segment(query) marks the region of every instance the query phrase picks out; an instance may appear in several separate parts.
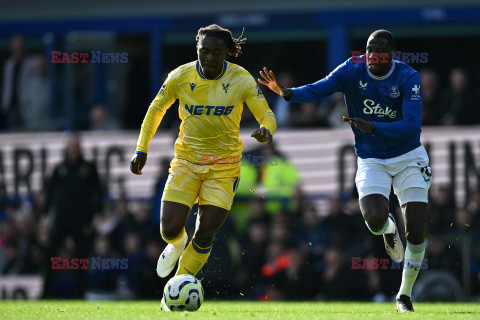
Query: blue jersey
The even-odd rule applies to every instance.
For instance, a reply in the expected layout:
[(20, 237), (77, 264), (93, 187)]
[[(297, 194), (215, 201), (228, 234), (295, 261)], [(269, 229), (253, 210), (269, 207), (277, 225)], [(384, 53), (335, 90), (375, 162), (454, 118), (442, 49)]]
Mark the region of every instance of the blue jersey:
[(387, 159), (402, 155), (420, 146), (420, 141), (422, 110), (422, 103), (420, 95), (420, 79), (418, 73), (404, 62), (392, 60), (392, 68), (388, 74), (382, 77), (377, 77), (371, 74), (366, 63), (359, 61), (364, 61), (364, 56), (349, 59), (338, 67), (325, 78), (315, 83), (292, 89), (291, 101), (302, 102), (310, 102), (336, 92), (344, 92), (349, 117), (362, 119), (373, 122), (376, 128), (374, 134), (364, 132), (352, 126), (355, 137), (355, 152), (361, 158), (374, 158)]

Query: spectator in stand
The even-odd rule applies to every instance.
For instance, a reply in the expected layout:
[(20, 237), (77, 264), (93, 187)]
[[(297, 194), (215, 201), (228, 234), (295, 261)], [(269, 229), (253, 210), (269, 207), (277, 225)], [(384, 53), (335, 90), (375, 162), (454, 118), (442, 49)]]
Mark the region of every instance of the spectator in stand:
[(439, 88), (439, 79), (438, 75), (434, 70), (430, 69), (424, 69), (419, 73), (421, 84), (421, 92), (420, 90), (423, 105), (422, 116), (422, 125), (438, 125), (442, 116), (441, 111), (439, 107), (441, 104), (442, 99)]
[(288, 212), (296, 212), (298, 205), (292, 198), (299, 186), (300, 179), (298, 171), (294, 165), (289, 162), (286, 158), (277, 151), (274, 143), (265, 144), (264, 151), (263, 165), (261, 168), (261, 183), (265, 190), (265, 198), (268, 199), (265, 204), (266, 211), (270, 214), (276, 214), (282, 210)]
[(119, 125), (112, 119), (110, 117), (108, 110), (105, 105), (101, 104), (96, 104), (90, 109), (89, 116), (89, 123), (90, 121), (89, 129), (96, 131), (115, 130), (119, 130)]
[(436, 189), (432, 194), (433, 195), (428, 217), (427, 218), (427, 226), (429, 234), (436, 235), (444, 235), (452, 231), (451, 225), (454, 221), (455, 215), (455, 204), (452, 192), (449, 186), (444, 185)]
[(471, 87), (468, 76), (465, 70), (461, 68), (454, 68), (450, 74), (450, 88), (446, 95), (442, 100), (441, 112), (443, 116), (441, 120), (441, 125), (472, 125), (480, 123), (480, 103), (478, 95), (475, 88)]
[(26, 51), (25, 38), (21, 35), (15, 35), (10, 42), (10, 49), (11, 55), (4, 65), (3, 72), (3, 80), (2, 99), (0, 107), (0, 129), (11, 130), (20, 129), (24, 123), (24, 119), (20, 109), (21, 107), (22, 97), (25, 95), (26, 83), (32, 72), (32, 62), (31, 58), (27, 56)]
[(25, 266), (25, 262), (22, 256), (20, 248), (19, 241), (15, 239), (11, 239), (6, 242), (0, 249), (0, 275), (14, 274), (18, 274), (23, 273)]
[(152, 271), (158, 259), (158, 257), (162, 252), (164, 248), (163, 241), (159, 235), (155, 234), (150, 237), (146, 242), (145, 248), (146, 252), (146, 259), (140, 261), (133, 271), (133, 287), (137, 298), (144, 299), (160, 299), (163, 293), (163, 289), (168, 279), (158, 277), (155, 272)]
[(315, 102), (304, 103), (300, 104), (299, 111), (296, 116), (294, 121), (295, 127), (304, 128), (326, 127), (326, 122), (321, 120), (319, 113), (322, 113), (319, 109), (319, 105)]
[(268, 241), (268, 229), (267, 224), (261, 221), (254, 221), (249, 224), (247, 231), (247, 237), (245, 243), (242, 247), (245, 248), (242, 252), (242, 268), (239, 268), (236, 281), (238, 286), (245, 292), (250, 292), (247, 296), (247, 298), (255, 299), (263, 292), (263, 288), (261, 269), (265, 262), (266, 258), (266, 248)]
[(23, 124), (22, 128), (28, 131), (52, 131), (60, 129), (61, 125), (59, 121), (53, 120), (50, 108), (51, 98), (50, 81), (48, 72), (47, 63), (43, 54), (38, 54), (32, 58), (32, 64), (33, 66), (31, 76), (25, 81), (25, 91), (22, 95), (20, 110), (23, 120)]
[[(114, 293), (117, 287), (117, 280), (121, 271), (120, 267), (117, 269), (113, 268), (107, 269), (99, 268), (101, 269), (91, 268), (88, 270), (89, 278), (89, 282), (88, 289), (90, 293), (105, 294), (110, 294)], [(120, 259), (118, 253), (113, 250), (110, 239), (105, 236), (96, 236), (94, 243), (92, 256), (96, 259)]]
[[(130, 299), (135, 297), (137, 293), (136, 290), (136, 285), (134, 281), (136, 271), (144, 264), (147, 257), (147, 253), (142, 247), (142, 239), (140, 235), (134, 232), (132, 232), (125, 235), (124, 240), (124, 252), (128, 261), (128, 268), (124, 269), (119, 279), (120, 287), (119, 293), (122, 298)], [(154, 269), (154, 265), (152, 265), (152, 272)]]
[(291, 262), (286, 269), (285, 272), (286, 283), (284, 285), (287, 299), (294, 300), (306, 300), (313, 299), (320, 289), (317, 282), (312, 279), (319, 279), (319, 275), (313, 272), (312, 268), (307, 264), (308, 258), (306, 254), (299, 248), (293, 247), (289, 252)]
[[(93, 233), (92, 222), (94, 215), (102, 210), (103, 204), (103, 189), (95, 165), (86, 161), (83, 156), (79, 134), (71, 134), (68, 140), (64, 160), (55, 169), (47, 185), (47, 192), (46, 211), (52, 214), (50, 239), (47, 251), (45, 284), (44, 289), (44, 297), (51, 297), (53, 292), (51, 291), (54, 271), (51, 267), (50, 257), (54, 257), (58, 249), (68, 235), (74, 239), (76, 250), (75, 254), (77, 258), (88, 258), (93, 240)], [(73, 296), (81, 298), (85, 292), (87, 276), (86, 270), (79, 270), (75, 274), (77, 278), (77, 285)]]
[(325, 125), (332, 128), (340, 128), (345, 129), (344, 123), (341, 118), (348, 115), (346, 107), (343, 93), (338, 92), (328, 97), (327, 97), (325, 101), (321, 103), (319, 110), (320, 117)]

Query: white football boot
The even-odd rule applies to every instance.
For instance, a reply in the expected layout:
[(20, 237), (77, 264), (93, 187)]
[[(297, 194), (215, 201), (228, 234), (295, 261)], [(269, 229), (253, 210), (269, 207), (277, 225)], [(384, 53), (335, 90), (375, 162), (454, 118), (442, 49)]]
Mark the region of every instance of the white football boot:
[(188, 236), (186, 232), (181, 241), (175, 245), (169, 244), (167, 245), (162, 253), (159, 258), (157, 264), (157, 273), (159, 277), (164, 278), (168, 276), (172, 271), (185, 248), (188, 240)]
[(390, 212), (389, 216), (393, 221), (395, 224), (395, 233), (389, 234), (383, 234), (385, 246), (387, 252), (392, 259), (393, 260), (398, 263), (402, 262), (404, 258), (404, 248), (399, 234), (397, 225), (394, 217)]

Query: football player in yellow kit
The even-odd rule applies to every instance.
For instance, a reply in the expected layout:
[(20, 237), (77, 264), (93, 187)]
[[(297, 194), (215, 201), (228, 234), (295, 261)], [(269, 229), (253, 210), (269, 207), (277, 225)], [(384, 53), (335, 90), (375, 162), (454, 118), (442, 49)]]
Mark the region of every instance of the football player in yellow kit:
[[(260, 142), (270, 142), (276, 129), (275, 117), (251, 74), (238, 65), (226, 61), (227, 56), (237, 57), (241, 52), (241, 47), (245, 40), (242, 35), (238, 38), (234, 38), (229, 30), (215, 24), (199, 29), (196, 37), (198, 60), (181, 66), (171, 72), (150, 106), (143, 122), (135, 153), (130, 162), (130, 168), (133, 173), (139, 175), (147, 160), (148, 146), (167, 109), (178, 99), (179, 101), (180, 132), (175, 144), (175, 157), (171, 163), (170, 173), (162, 198), (160, 232), (163, 238), (168, 244), (160, 256), (157, 265), (157, 273), (161, 278), (169, 275), (179, 259), (176, 275), (183, 274), (196, 275), (207, 261), (216, 234), (226, 218), (231, 206), (240, 175), (240, 163), (243, 146), (239, 133), (242, 110), (245, 102), (261, 126), (250, 135)], [(196, 229), (192, 239), (187, 246), (188, 236), (185, 231), (186, 219), (192, 207), (198, 199), (199, 206)]]

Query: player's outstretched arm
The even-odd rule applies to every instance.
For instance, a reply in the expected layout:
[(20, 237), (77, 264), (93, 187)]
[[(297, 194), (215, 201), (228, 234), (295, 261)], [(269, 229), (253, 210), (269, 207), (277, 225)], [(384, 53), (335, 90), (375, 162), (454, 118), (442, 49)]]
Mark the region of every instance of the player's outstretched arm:
[(286, 88), (283, 86), (278, 82), (274, 73), (272, 70), (268, 70), (265, 66), (261, 72), (260, 70), (260, 74), (263, 79), (257, 78), (258, 82), (266, 86), (271, 90), (281, 96), (287, 98), (287, 99), (291, 97), (291, 89)]
[(141, 175), (142, 174), (142, 170), (146, 163), (147, 159), (147, 154), (143, 153), (135, 153), (131, 159), (130, 164), (130, 171), (135, 174), (137, 175)]
[(267, 142), (269, 143), (272, 142), (273, 137), (271, 133), (267, 128), (263, 127), (261, 127), (261, 128), (254, 131), (251, 135), (251, 137), (255, 138), (258, 141), (262, 143)]

